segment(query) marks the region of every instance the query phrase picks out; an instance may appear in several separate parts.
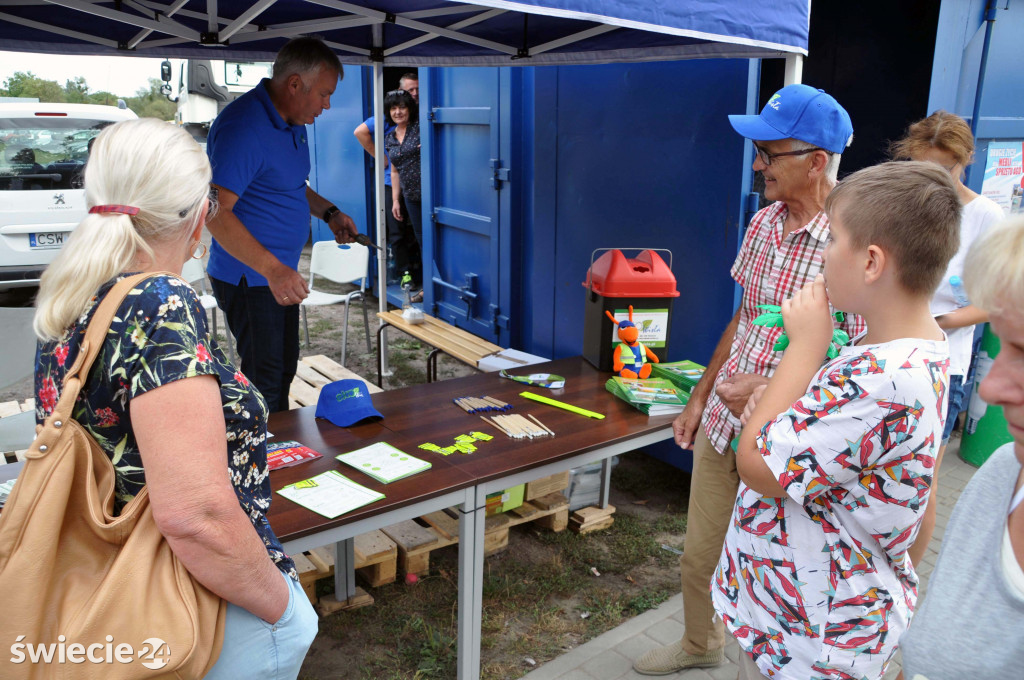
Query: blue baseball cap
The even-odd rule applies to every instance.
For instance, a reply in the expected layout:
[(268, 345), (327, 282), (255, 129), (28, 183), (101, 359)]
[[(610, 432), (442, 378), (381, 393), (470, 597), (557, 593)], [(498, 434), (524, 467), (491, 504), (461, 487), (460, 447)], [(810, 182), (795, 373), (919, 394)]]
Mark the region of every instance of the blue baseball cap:
[(325, 418), (334, 424), (341, 427), (348, 427), (368, 417), (383, 417), (374, 407), (365, 383), (356, 379), (346, 379), (333, 382), (323, 386), (319, 396), (315, 416), (319, 418)]
[(738, 133), (747, 139), (767, 141), (792, 138), (814, 145), (835, 153), (842, 153), (852, 140), (853, 128), (849, 114), (834, 98), (822, 90), (801, 84), (793, 84), (785, 87), (775, 93), (767, 103), (759, 115), (728, 115), (729, 122)]

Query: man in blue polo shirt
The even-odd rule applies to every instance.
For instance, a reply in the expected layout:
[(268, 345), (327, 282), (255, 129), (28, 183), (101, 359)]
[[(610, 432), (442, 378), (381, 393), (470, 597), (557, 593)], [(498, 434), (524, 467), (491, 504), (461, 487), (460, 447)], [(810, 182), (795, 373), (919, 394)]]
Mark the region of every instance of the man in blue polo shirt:
[(272, 79), (264, 79), (256, 88), (235, 100), (217, 117), (209, 133), (207, 148), (213, 170), (213, 183), (219, 193), (219, 212), (206, 224), (214, 237), (208, 267), (214, 292), (236, 339), (243, 372), (264, 396), (271, 412), (287, 409), (288, 391), (296, 369), (299, 351), (299, 305), (309, 292), (307, 283), (297, 271), (300, 254), (310, 234), (310, 214), (325, 220), (339, 243), (351, 242), (358, 232), (351, 218), (306, 185), (310, 166), (306, 126), (330, 105), (330, 98), (344, 72), (336, 55), (318, 38), (297, 38), (286, 44), (276, 56)]

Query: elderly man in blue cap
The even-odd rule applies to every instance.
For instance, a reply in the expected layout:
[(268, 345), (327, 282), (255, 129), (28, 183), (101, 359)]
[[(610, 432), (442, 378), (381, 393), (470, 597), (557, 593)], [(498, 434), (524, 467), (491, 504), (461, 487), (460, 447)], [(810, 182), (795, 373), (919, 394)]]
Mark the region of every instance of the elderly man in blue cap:
[[(665, 675), (693, 667), (710, 667), (722, 664), (725, 641), (724, 624), (716, 619), (709, 588), (722, 549), (739, 483), (732, 440), (740, 433), (739, 415), (756, 387), (767, 384), (782, 355), (772, 350), (780, 329), (754, 325), (758, 305), (780, 305), (821, 272), (825, 247), (829, 236), (829, 220), (823, 209), (825, 199), (836, 183), (841, 153), (852, 142), (853, 130), (849, 115), (827, 92), (797, 83), (776, 91), (759, 115), (731, 115), (728, 120), (739, 134), (753, 141), (756, 153), (752, 168), (764, 176), (766, 198), (774, 202), (753, 216), (730, 273), (743, 290), (742, 302), (720, 339), (686, 407), (673, 424), (676, 444), (694, 450), (685, 551), (680, 559), (685, 630), (680, 641), (648, 651), (634, 662), (634, 670), (644, 675)], [(863, 322), (857, 316), (844, 322), (851, 337), (863, 330)]]

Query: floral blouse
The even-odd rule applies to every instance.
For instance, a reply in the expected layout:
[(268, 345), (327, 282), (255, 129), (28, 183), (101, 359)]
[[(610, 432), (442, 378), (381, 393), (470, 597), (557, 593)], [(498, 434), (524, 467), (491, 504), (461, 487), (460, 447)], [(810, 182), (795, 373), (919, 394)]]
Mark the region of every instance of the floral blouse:
[[(279, 569), (297, 579), (294, 564), (283, 550), (266, 517), (271, 500), (265, 444), (267, 409), (264, 399), (240, 371), (233, 366), (210, 335), (205, 313), (192, 287), (177, 277), (158, 275), (145, 280), (128, 294), (116, 313), (105, 342), (80, 393), (72, 414), (110, 457), (116, 472), (115, 513), (121, 510), (145, 485), (145, 476), (138, 447), (132, 428), (129, 404), (134, 397), (171, 382), (199, 375), (213, 375), (219, 382), (224, 413), (228, 454), (225, 467), (240, 503)], [(114, 279), (103, 285), (84, 313), (58, 340), (40, 343), (37, 352), (35, 380), (37, 422), (42, 422), (56, 406), (67, 370), (74, 364), (86, 329), (99, 301), (114, 284)]]
[(389, 158), (399, 176), (399, 180), (402, 193), (406, 200), (421, 201), (420, 129), (418, 122), (407, 126), (404, 139), (400, 143), (397, 138), (397, 128), (388, 133), (385, 139), (385, 148)]

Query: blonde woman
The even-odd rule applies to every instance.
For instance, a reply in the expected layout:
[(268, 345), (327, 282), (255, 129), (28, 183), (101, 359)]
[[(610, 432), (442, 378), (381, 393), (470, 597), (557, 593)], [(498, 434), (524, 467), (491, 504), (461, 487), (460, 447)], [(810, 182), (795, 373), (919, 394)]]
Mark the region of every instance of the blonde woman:
[(989, 315), (991, 327), (1001, 340), (1001, 349), (979, 390), (987, 403), (1001, 406), (1013, 441), (999, 448), (973, 477), (962, 494), (946, 527), (942, 547), (921, 607), (901, 641), (904, 676), (910, 680), (959, 680), (963, 678), (1019, 678), (1024, 664), (1024, 310), (1024, 219), (1016, 218), (997, 225), (973, 245), (966, 258), (964, 279), (971, 301)]
[(35, 377), (38, 422), (49, 416), (59, 398), (64, 376), (76, 359), (86, 327), (98, 303), (118, 279), (131, 272), (171, 272), (147, 279), (124, 300), (83, 388), (74, 415), (110, 457), (116, 470), (116, 513), (147, 484), (156, 523), (177, 556), (197, 580), (229, 603), (223, 649), (208, 678), (295, 678), (317, 628), (316, 617), (297, 580), (295, 570), (266, 519), (271, 497), (265, 451), (267, 407), (262, 397), (228, 360), (210, 335), (205, 314), (192, 288), (178, 277), (186, 260), (205, 253), (199, 237), (214, 205), (208, 196), (211, 171), (206, 155), (184, 130), (150, 118), (111, 125), (98, 136), (84, 174), (88, 214), (58, 257), (42, 276), (34, 327), (40, 340)]
[(923, 558), (934, 529), (936, 508), (935, 486), (943, 455), (958, 415), (964, 404), (966, 374), (970, 367), (975, 324), (988, 322), (987, 312), (966, 300), (962, 286), (964, 261), (971, 244), (1004, 216), (999, 206), (989, 199), (981, 196), (963, 184), (962, 178), (966, 169), (974, 160), (974, 139), (968, 124), (957, 115), (940, 110), (927, 117), (910, 125), (905, 136), (892, 145), (893, 158), (932, 162), (941, 166), (953, 179), (962, 208), (959, 249), (952, 259), (931, 301), (931, 311), (940, 327), (946, 332), (950, 348), (950, 362), (947, 418), (940, 450), (935, 462), (932, 478), (931, 498), (917, 539), (909, 552), (913, 563), (918, 565)]

